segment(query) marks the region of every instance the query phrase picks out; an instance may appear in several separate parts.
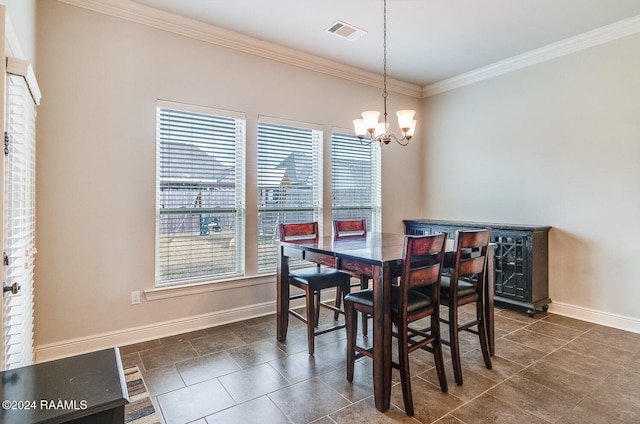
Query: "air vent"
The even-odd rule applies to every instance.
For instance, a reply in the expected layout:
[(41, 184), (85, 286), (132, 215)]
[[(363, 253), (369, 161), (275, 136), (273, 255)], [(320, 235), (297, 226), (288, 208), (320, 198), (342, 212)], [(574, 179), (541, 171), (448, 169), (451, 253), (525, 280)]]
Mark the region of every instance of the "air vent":
[(363, 30), (351, 25), (341, 21), (337, 21), (329, 27), (325, 31), (345, 39), (352, 41), (366, 34), (367, 32)]

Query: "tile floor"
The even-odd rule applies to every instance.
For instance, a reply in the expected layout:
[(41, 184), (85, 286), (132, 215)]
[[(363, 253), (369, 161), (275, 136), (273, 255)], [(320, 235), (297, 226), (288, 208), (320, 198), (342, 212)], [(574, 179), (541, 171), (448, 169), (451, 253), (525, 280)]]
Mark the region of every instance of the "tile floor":
[[(640, 335), (548, 313), (539, 313), (532, 319), (521, 311), (496, 307), (496, 350), (492, 370), (485, 369), (476, 336), (465, 334), (462, 338), (464, 386), (455, 386), (450, 361), (446, 363), (449, 392), (444, 395), (439, 389), (431, 355), (420, 350), (410, 354), (415, 415), (408, 418), (404, 413), (398, 372), (393, 370), (392, 407), (385, 415), (375, 409), (372, 395), (371, 360), (365, 357), (357, 363), (353, 385), (345, 377), (345, 330), (316, 337), (316, 357), (308, 356), (304, 325), (291, 317), (288, 337), (285, 343), (275, 341), (275, 319), (273, 315), (133, 345), (120, 347), (124, 366), (139, 365), (157, 410), (166, 424), (303, 423), (331, 424), (340, 423), (424, 423), (453, 424), (502, 423), (535, 424), (640, 423)], [(331, 324), (331, 313), (323, 314), (323, 325)], [(445, 346), (445, 360), (450, 357)]]

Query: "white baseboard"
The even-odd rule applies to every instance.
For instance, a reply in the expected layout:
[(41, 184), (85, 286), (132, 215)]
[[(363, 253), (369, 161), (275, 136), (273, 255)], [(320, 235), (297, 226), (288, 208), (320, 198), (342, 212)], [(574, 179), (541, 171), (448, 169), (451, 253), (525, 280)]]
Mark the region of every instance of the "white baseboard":
[[(130, 328), (119, 331), (111, 332), (44, 345), (36, 345), (36, 362), (43, 362), (116, 346), (123, 346), (225, 324), (275, 313), (276, 307), (275, 301), (253, 305), (174, 320)], [(612, 327), (640, 334), (640, 319), (619, 315), (560, 302), (554, 302), (549, 305), (549, 312), (598, 324)], [(304, 306), (302, 302), (296, 301), (292, 306)]]
[(79, 338), (43, 345), (35, 346), (36, 356), (36, 362), (43, 362), (116, 346), (125, 346), (131, 344), (216, 326), (275, 313), (276, 309), (275, 301), (201, 315), (141, 326)]
[(636, 333), (640, 333), (640, 319), (602, 311), (555, 301), (549, 305), (549, 312), (602, 325), (616, 328)]
[[(179, 319), (146, 325), (105, 333), (48, 344), (35, 346), (36, 363), (38, 363), (81, 354), (117, 346), (123, 346), (217, 326), (276, 313), (276, 301), (271, 301), (258, 304)], [(295, 300), (290, 303), (293, 308), (304, 308), (304, 300)], [(327, 301), (333, 300), (330, 295), (322, 298)]]

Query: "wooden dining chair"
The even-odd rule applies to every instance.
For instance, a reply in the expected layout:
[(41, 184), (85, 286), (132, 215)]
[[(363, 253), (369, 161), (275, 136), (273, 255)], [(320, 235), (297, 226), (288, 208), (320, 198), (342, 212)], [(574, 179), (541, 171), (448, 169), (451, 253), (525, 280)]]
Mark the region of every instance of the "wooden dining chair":
[[(342, 297), (350, 292), (350, 275), (334, 268), (321, 266), (317, 263), (315, 266), (289, 271), (289, 284), (302, 289), (303, 293), (290, 296), (289, 301), (305, 297), (306, 301), (306, 317), (292, 308), (288, 309), (289, 314), (306, 323), (308, 342), (308, 350), (310, 355), (314, 355), (315, 336), (344, 328), (345, 324), (335, 326), (320, 330), (315, 330), (318, 326), (320, 307), (325, 307), (337, 312), (344, 313), (335, 306), (320, 301), (320, 293), (323, 289), (339, 287)], [(305, 223), (279, 224), (280, 241), (318, 241), (318, 222)]]
[[(367, 232), (367, 222), (364, 218), (360, 220), (333, 220), (334, 236), (335, 240), (366, 238)], [(361, 290), (367, 289), (369, 280), (373, 277), (369, 275), (359, 274), (353, 272), (348, 272), (352, 277), (357, 278), (359, 282), (351, 285), (351, 288), (358, 288)], [(363, 335), (368, 335), (368, 325), (367, 323), (368, 315), (363, 314), (362, 319), (362, 331)], [(336, 307), (340, 309), (341, 305), (342, 294), (339, 287), (336, 292)], [(336, 312), (333, 319), (338, 319), (338, 313)]]
[[(403, 261), (399, 286), (392, 286), (391, 313), (393, 322), (398, 330), (392, 334), (398, 338), (399, 363), (392, 362), (392, 366), (400, 370), (405, 410), (408, 416), (414, 415), (409, 364), (409, 353), (419, 349), (427, 350), (433, 354), (441, 390), (446, 393), (448, 388), (445, 374), (440, 335), (439, 302), (440, 282), (446, 239), (446, 233), (424, 236), (404, 236)], [(347, 380), (353, 382), (355, 360), (362, 356), (373, 357), (373, 348), (367, 349), (356, 345), (357, 326), (356, 311), (373, 314), (373, 289), (368, 289), (349, 294), (344, 298), (347, 330)], [(430, 315), (431, 326), (421, 330), (408, 325)], [(416, 289), (430, 287), (430, 297)]]
[[(487, 331), (488, 319), (485, 315), (485, 301), (487, 256), (491, 233), (490, 229), (475, 231), (456, 231), (454, 244), (455, 260), (449, 276), (443, 276), (441, 282), (440, 303), (448, 306), (448, 320), (441, 317), (441, 321), (449, 325), (449, 340), (443, 339), (442, 343), (450, 346), (455, 379), (458, 386), (463, 384), (459, 338), (459, 333), (464, 330), (479, 336), (481, 349), (486, 368), (492, 368)], [(475, 302), (476, 318), (466, 323), (459, 323), (459, 306)]]

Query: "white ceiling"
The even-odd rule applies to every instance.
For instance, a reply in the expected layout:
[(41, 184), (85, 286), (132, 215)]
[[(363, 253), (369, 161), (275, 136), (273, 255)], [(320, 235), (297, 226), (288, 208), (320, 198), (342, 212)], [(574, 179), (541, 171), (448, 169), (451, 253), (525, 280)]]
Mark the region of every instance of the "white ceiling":
[[(388, 76), (423, 87), (494, 63), (640, 14), (640, 0), (387, 0)], [(135, 2), (188, 17), (220, 27), (376, 73), (382, 73), (383, 0), (135, 0)], [(349, 41), (325, 32), (337, 19), (367, 31), (366, 35), (354, 41)]]

